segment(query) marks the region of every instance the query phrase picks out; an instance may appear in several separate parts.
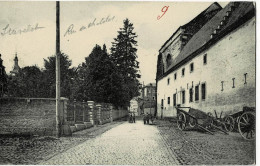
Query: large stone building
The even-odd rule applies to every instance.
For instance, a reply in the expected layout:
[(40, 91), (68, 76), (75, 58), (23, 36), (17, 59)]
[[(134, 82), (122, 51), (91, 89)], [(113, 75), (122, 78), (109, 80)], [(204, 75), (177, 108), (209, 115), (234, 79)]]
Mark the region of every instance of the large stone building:
[(255, 64), (256, 53), (255, 38), (256, 28), (255, 21), (255, 5), (251, 2), (231, 2), (222, 9), (217, 3), (214, 3), (191, 21), (178, 29), (174, 33), (163, 45), (159, 51), (157, 63), (157, 73), (156, 77), (157, 91), (157, 116), (171, 117), (176, 115), (176, 106), (186, 107), (190, 107), (202, 110), (206, 112), (212, 112), (216, 110), (218, 114), (222, 111), (226, 114), (234, 112), (242, 111), (242, 107), (247, 106), (255, 107), (256, 96), (255, 75), (256, 71)]

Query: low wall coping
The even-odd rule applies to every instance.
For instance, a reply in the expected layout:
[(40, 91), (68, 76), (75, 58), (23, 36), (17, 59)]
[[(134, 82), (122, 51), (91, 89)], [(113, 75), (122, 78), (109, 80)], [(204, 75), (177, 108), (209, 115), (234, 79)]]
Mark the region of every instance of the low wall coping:
[[(5, 98), (0, 98), (0, 100), (3, 99), (7, 99), (22, 100), (29, 100), (27, 99), (32, 100), (47, 100), (56, 101), (56, 98), (33, 98), (19, 97), (3, 97)], [(64, 100), (66, 100), (67, 102), (68, 98), (62, 97), (59, 99), (63, 101)]]

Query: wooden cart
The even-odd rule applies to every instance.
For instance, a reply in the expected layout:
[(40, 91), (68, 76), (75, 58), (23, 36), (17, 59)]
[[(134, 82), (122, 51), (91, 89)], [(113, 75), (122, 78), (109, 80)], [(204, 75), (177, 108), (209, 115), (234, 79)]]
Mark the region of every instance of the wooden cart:
[[(177, 125), (180, 130), (183, 130), (188, 126), (192, 128), (196, 128), (195, 127), (203, 129), (203, 130), (208, 132), (213, 135), (214, 134), (213, 132), (217, 130), (220, 131), (221, 131), (226, 134), (229, 134), (222, 128), (225, 128), (225, 123), (213, 117), (211, 113), (208, 113), (208, 114), (200, 110), (191, 108), (189, 107), (176, 107), (177, 111)], [(188, 111), (185, 111), (185, 109), (188, 109)]]
[(256, 122), (255, 115), (255, 108), (253, 107), (243, 107), (243, 111), (240, 111), (230, 115), (226, 116), (224, 119), (226, 126), (226, 130), (230, 132), (236, 130), (238, 130), (241, 135), (244, 139), (251, 140), (255, 139), (255, 120)]

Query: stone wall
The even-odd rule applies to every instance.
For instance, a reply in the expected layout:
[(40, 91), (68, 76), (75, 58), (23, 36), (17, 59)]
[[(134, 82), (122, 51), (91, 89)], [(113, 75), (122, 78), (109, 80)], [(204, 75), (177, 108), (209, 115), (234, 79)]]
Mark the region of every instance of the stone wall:
[(72, 101), (74, 102), (68, 102), (67, 111), (67, 122), (70, 126), (72, 132), (81, 130), (92, 127), (98, 125), (102, 125), (106, 123), (112, 122), (113, 120), (117, 120), (127, 116), (128, 114), (128, 110), (126, 109), (121, 108), (117, 109), (112, 106), (111, 104), (103, 103), (95, 103), (94, 101), (90, 101), (84, 102)]
[[(23, 134), (44, 135), (56, 135), (56, 103), (55, 99), (37, 98), (0, 98), (0, 125), (1, 127), (0, 134)], [(64, 116), (64, 109), (66, 109), (66, 100), (61, 100), (61, 120)]]
[[(56, 136), (56, 100), (48, 98), (0, 98), (0, 134), (15, 134), (38, 135), (43, 135)], [(61, 99), (61, 109), (60, 113), (61, 129), (62, 135), (70, 135), (72, 132), (77, 131), (98, 125), (102, 125), (127, 116), (129, 110), (120, 108), (121, 109), (115, 109), (112, 105), (104, 103), (103, 104), (99, 104), (92, 101), (84, 102), (75, 102), (77, 101), (70, 102), (66, 99)]]

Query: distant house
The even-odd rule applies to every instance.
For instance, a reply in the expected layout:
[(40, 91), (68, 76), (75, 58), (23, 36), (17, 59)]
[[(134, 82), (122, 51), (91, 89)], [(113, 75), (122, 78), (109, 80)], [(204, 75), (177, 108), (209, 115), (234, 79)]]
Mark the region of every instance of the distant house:
[(150, 83), (142, 87), (141, 95), (140, 98), (139, 103), (139, 107), (142, 115), (144, 112), (145, 114), (148, 113), (150, 113), (154, 114), (156, 105), (156, 84), (154, 83)]
[(138, 102), (137, 98), (133, 98), (130, 102), (130, 106), (129, 110), (130, 112), (135, 114), (135, 116), (139, 115), (138, 111), (139, 107), (138, 109), (139, 105), (138, 107)]
[(255, 62), (256, 55), (255, 38), (256, 25), (255, 14), (255, 5), (251, 2), (230, 2), (227, 6), (222, 9), (217, 3), (214, 3), (187, 24), (177, 29), (169, 39), (163, 45), (159, 51), (157, 62), (157, 73), (156, 77), (157, 89), (157, 115), (167, 117), (176, 116), (176, 106), (191, 107), (202, 110), (206, 112), (213, 112), (215, 109), (219, 115), (222, 110), (226, 114), (238, 111), (242, 111), (243, 106), (255, 107), (256, 100), (255, 71), (256, 73)]

